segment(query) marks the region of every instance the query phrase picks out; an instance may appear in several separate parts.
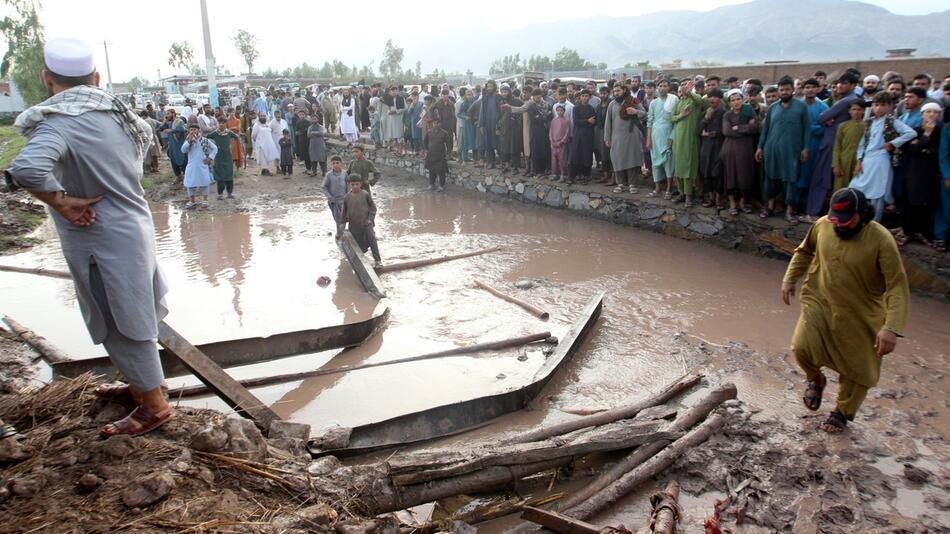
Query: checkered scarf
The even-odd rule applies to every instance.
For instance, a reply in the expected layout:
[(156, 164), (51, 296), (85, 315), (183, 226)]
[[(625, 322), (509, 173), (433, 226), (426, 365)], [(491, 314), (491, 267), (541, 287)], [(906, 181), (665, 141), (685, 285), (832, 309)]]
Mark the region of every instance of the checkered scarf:
[(131, 139), (136, 144), (138, 156), (142, 158), (152, 141), (153, 133), (151, 126), (118, 98), (97, 87), (89, 85), (81, 85), (67, 89), (28, 109), (19, 114), (14, 124), (16, 132), (27, 137), (36, 126), (50, 115), (57, 114), (77, 116), (90, 111), (110, 111), (113, 119), (124, 128)]

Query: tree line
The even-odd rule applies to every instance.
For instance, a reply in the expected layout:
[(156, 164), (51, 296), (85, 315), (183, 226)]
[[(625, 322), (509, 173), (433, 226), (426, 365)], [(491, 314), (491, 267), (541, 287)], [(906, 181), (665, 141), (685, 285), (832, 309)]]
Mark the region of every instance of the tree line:
[(554, 59), (548, 56), (534, 55), (523, 59), (520, 54), (508, 55), (493, 61), (489, 70), (489, 75), (512, 74), (527, 71), (537, 72), (556, 71), (607, 70), (607, 63), (594, 63), (582, 57), (577, 50), (564, 47), (555, 54)]

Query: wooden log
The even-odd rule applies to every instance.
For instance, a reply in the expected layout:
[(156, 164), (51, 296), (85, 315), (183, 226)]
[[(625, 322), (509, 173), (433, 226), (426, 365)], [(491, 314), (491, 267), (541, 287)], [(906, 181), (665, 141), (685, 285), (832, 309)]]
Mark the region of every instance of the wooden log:
[(653, 512), (647, 526), (646, 532), (653, 534), (675, 534), (675, 526), (680, 515), (678, 503), (678, 497), (680, 489), (679, 483), (675, 480), (670, 482), (663, 491), (655, 493), (651, 498), (651, 504), (653, 508)]
[(691, 449), (703, 443), (723, 426), (725, 422), (725, 417), (718, 413), (712, 415), (698, 426), (674, 442), (668, 447), (636, 468), (622, 476), (618, 480), (594, 495), (589, 499), (571, 509), (567, 510), (568, 515), (582, 519), (587, 519), (610, 506), (645, 482), (661, 473), (673, 464), (677, 458)]
[(268, 406), (264, 404), (228, 374), (206, 355), (194, 346), (163, 321), (159, 324), (158, 341), (167, 350), (177, 356), (188, 369), (232, 408), (240, 414), (253, 420), (258, 427), (265, 431), (269, 430), (271, 422), (281, 419)]
[(343, 252), (364, 290), (378, 299), (386, 298), (386, 294), (381, 282), (376, 272), (361, 250), (355, 239), (349, 230), (345, 230), (339, 244)]
[(564, 434), (588, 427), (602, 425), (618, 420), (631, 418), (644, 409), (663, 404), (699, 383), (705, 375), (702, 374), (686, 374), (665, 387), (658, 393), (636, 403), (546, 427), (525, 433), (503, 441), (502, 443), (523, 443), (543, 440), (555, 436)]
[(660, 431), (661, 422), (652, 421), (635, 425), (619, 422), (602, 429), (579, 436), (572, 441), (554, 440), (475, 450), (461, 455), (451, 455), (443, 451), (431, 454), (411, 455), (406, 459), (390, 458), (390, 476), (396, 486), (405, 486), (454, 477), (494, 466), (511, 466), (569, 457), (575, 458), (598, 452), (628, 449), (660, 440), (674, 439), (678, 434)]
[(400, 529), (400, 534), (427, 534), (450, 531), (451, 524), (456, 521), (473, 525), (520, 512), (530, 506), (535, 507), (542, 506), (557, 501), (567, 494), (562, 492), (543, 497), (533, 498), (512, 498), (483, 505), (463, 513), (457, 513), (447, 518), (429, 522), (417, 527), (404, 527)]
[(0, 265), (0, 271), (12, 272), (26, 274), (31, 274), (55, 278), (68, 279), (72, 279), (71, 273), (64, 271), (47, 269), (43, 268), (29, 268), (12, 266)]
[(600, 534), (601, 529), (591, 524), (585, 522), (559, 513), (532, 507), (526, 507), (521, 516), (522, 518), (547, 528), (552, 531), (564, 534)]
[(417, 268), (450, 261), (498, 251), (503, 249), (503, 247), (494, 247), (455, 255), (425, 259), (408, 261), (402, 263), (386, 264), (376, 269), (376, 273), (381, 274), (402, 270)]
[(572, 462), (570, 457), (542, 462), (511, 466), (497, 466), (449, 479), (399, 488), (391, 499), (387, 499), (384, 505), (377, 503), (375, 507), (371, 507), (371, 513), (376, 514), (407, 508), (455, 495), (475, 493), (485, 493), (501, 489), (519, 479), (532, 474), (564, 466)]
[[(464, 355), (482, 351), (506, 349), (544, 340), (551, 336), (549, 331), (536, 334), (460, 347), (423, 355), (380, 362), (329, 369), (322, 369), (258, 378), (240, 380), (239, 383), (246, 388), (256, 387), (305, 379), (316, 376), (322, 376), (397, 364)], [(181, 387), (169, 390), (169, 398), (189, 397), (207, 394), (211, 391), (203, 385)]]
[(794, 251), (797, 245), (787, 239), (779, 232), (767, 232), (759, 235), (759, 239), (774, 246), (777, 249), (788, 254), (794, 254)]
[(487, 291), (492, 294), (504, 300), (514, 304), (526, 310), (533, 315), (543, 320), (548, 320), (550, 316), (549, 313), (533, 305), (515, 297), (507, 294), (475, 278), (474, 282), (476, 286)]
[(34, 362), (41, 358), (51, 364), (67, 361), (71, 359), (67, 354), (43, 337), (38, 335), (9, 316), (4, 316), (3, 320), (17, 336), (37, 351), (38, 357), (33, 359)]
[[(612, 484), (636, 467), (663, 450), (671, 442), (660, 440), (640, 447), (599, 476), (588, 485), (573, 493), (555, 507), (561, 510), (566, 510), (574, 507), (588, 500), (594, 495)], [(681, 413), (678, 417), (664, 429), (670, 431), (685, 431), (691, 428), (704, 419), (724, 401), (736, 398), (737, 392), (735, 385), (728, 383), (709, 392), (700, 402)]]

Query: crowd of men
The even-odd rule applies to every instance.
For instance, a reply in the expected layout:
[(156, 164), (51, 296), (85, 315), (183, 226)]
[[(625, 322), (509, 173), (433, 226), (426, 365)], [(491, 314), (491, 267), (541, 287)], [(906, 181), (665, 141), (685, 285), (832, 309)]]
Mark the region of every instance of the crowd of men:
[[(950, 158), (946, 122), (950, 120), (950, 75), (940, 80), (921, 73), (908, 80), (895, 71), (879, 76), (849, 69), (831, 82), (821, 70), (808, 79), (783, 78), (768, 86), (760, 80), (696, 76), (680, 80), (661, 76), (644, 84), (639, 77), (563, 84), (557, 79), (519, 87), (514, 81), (457, 88), (448, 84), (411, 86), (375, 84), (341, 88), (273, 89), (229, 95), (218, 109), (186, 107), (184, 118), (150, 104), (147, 112), (161, 124), (156, 129), (178, 175), (184, 174), (185, 158), (179, 153), (187, 123), (197, 123), (202, 133), (212, 133), (222, 121), (241, 139), (232, 139), (232, 156), (236, 165), (257, 146), (264, 175), (273, 160), (282, 171), (298, 160), (310, 174), (327, 173), (324, 134), (336, 134), (353, 145), (364, 132), (376, 145), (406, 156), (423, 155), (435, 181), (444, 180), (446, 159), (570, 184), (593, 182), (613, 187), (615, 192), (637, 193), (646, 185), (647, 196), (727, 211), (731, 215), (758, 213), (762, 219), (781, 215), (789, 224), (812, 223), (828, 210), (831, 193), (850, 184), (863, 191), (901, 245), (912, 239), (945, 251), (950, 217)], [(310, 149), (315, 136), (319, 137), (317, 150)]]

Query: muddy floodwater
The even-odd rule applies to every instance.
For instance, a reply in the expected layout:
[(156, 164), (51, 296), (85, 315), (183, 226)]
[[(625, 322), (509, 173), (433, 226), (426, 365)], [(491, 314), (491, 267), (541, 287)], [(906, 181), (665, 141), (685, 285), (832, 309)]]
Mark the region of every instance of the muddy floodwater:
[[(785, 354), (799, 307), (782, 305), (778, 292), (785, 264), (533, 206), (490, 201), (461, 194), (434, 194), (398, 184), (374, 189), (380, 209), (376, 228), (385, 262), (392, 262), (502, 245), (502, 251), (430, 267), (382, 275), (392, 316), (387, 328), (357, 349), (305, 355), (230, 370), (239, 378), (388, 360), (464, 345), (550, 330), (560, 337), (594, 293), (606, 290), (604, 315), (583, 349), (559, 372), (534, 407), (477, 432), (477, 437), (571, 417), (561, 410), (607, 408), (641, 397), (701, 363), (705, 372), (724, 372), (737, 383), (740, 398), (758, 410), (757, 419), (800, 417), (800, 377)], [(327, 326), (368, 318), (376, 303), (362, 291), (332, 237), (332, 220), (321, 197), (246, 200), (241, 210), (188, 212), (177, 203), (153, 204), (159, 259), (171, 286), (168, 322), (194, 344)], [(255, 389), (254, 393), (284, 417), (312, 424), (315, 433), (334, 425), (352, 426), (523, 385), (545, 360), (539, 349), (526, 348), (333, 375)], [(948, 356), (950, 349), (950, 305), (914, 296), (907, 335), (886, 360), (880, 389), (918, 391), (893, 399), (894, 408), (914, 410), (925, 404), (937, 413), (916, 421), (918, 431), (950, 439)], [(0, 313), (9, 314), (78, 358), (104, 354), (88, 340), (69, 282), (0, 272)], [(62, 269), (64, 264), (49, 223), (39, 231), (48, 241), (26, 253), (2, 258), (5, 264)], [(683, 350), (682, 338), (712, 346), (740, 342), (760, 356), (758, 361), (740, 362), (703, 358)], [(473, 286), (473, 279), (485, 280), (551, 312), (551, 320), (543, 322)], [(208, 397), (188, 400), (190, 405), (226, 408), (218, 400)], [(619, 506), (616, 517), (642, 512), (639, 505)], [(916, 496), (903, 495), (903, 502), (925, 509)], [(170, 379), (169, 386), (196, 383), (191, 378)], [(532, 280), (533, 289), (517, 290), (514, 282)], [(333, 282), (323, 289), (315, 281), (325, 275)], [(859, 419), (854, 426), (886, 431)], [(883, 437), (901, 447), (908, 446), (905, 439)], [(708, 510), (710, 500), (692, 503)], [(888, 371), (900, 371), (900, 384)]]

